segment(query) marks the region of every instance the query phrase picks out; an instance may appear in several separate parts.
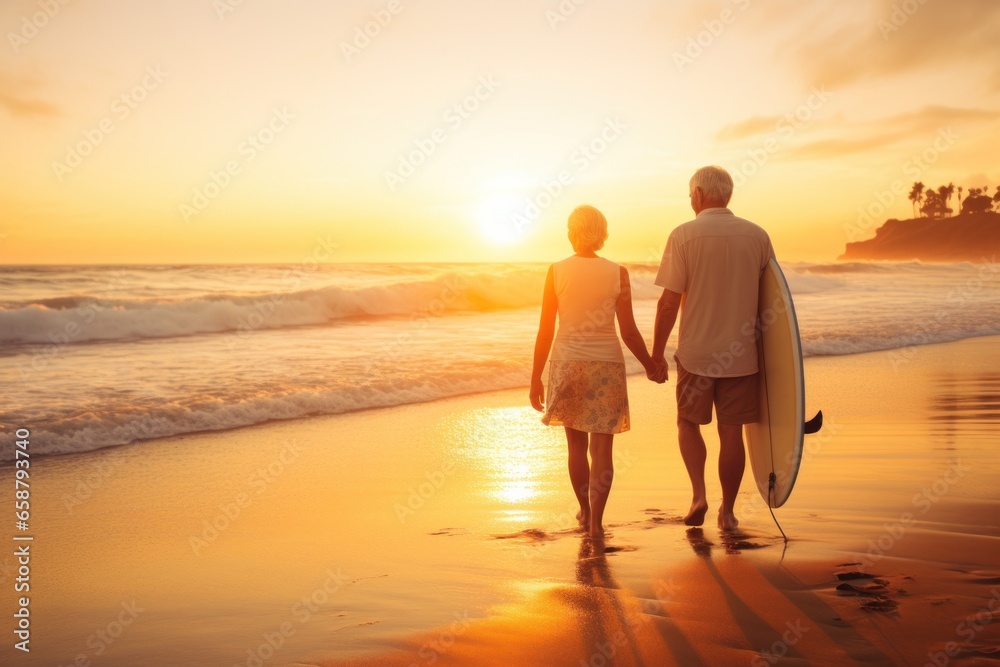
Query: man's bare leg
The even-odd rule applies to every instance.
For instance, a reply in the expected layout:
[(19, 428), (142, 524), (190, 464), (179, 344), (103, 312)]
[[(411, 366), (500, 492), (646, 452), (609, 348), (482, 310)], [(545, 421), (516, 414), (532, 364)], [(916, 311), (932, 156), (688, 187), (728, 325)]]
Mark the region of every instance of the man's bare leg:
[(735, 530), (739, 523), (734, 512), (734, 506), (745, 469), (745, 452), (743, 440), (743, 425), (725, 424), (719, 423), (718, 428), (720, 439), (719, 474), (721, 484), (723, 491), (723, 500), (719, 515), (719, 526), (722, 530), (729, 531)]
[(705, 443), (701, 434), (699, 425), (682, 418), (678, 418), (679, 444), (682, 457), (692, 484), (693, 498), (690, 510), (684, 519), (684, 523), (689, 526), (701, 526), (704, 522), (704, 518), (708, 508), (705, 483), (705, 464), (707, 455)]
[(580, 510), (577, 515), (577, 519), (581, 528), (589, 531), (590, 521), (589, 489), (590, 467), (588, 460), (588, 433), (565, 427), (568, 446), (568, 463), (570, 479), (576, 497), (580, 506)]
[(590, 518), (590, 535), (594, 538), (604, 538), (603, 517), (614, 477), (612, 448), (614, 435), (610, 434), (590, 433), (590, 442), (591, 465), (589, 486), (590, 504), (591, 513)]

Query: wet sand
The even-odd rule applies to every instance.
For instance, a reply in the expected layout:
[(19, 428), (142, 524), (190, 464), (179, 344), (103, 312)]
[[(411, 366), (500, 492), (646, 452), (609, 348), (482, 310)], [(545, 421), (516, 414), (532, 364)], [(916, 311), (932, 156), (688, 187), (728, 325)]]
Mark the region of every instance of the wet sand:
[[(485, 394), (416, 405), (172, 438), (85, 454), (33, 461), (32, 654), (2, 646), (3, 664), (198, 665), (585, 665), (948, 664), (994, 664), (1000, 657), (1000, 457), (1000, 339), (984, 338), (908, 350), (806, 360), (807, 413), (822, 408), (828, 420), (821, 434), (809, 437), (802, 471), (789, 504), (775, 512), (790, 540), (786, 546), (747, 474), (738, 506), (742, 532), (726, 537), (713, 527), (720, 489), (710, 473), (710, 512), (704, 529), (688, 529), (680, 523), (691, 493), (676, 444), (673, 378), (663, 387), (630, 377), (633, 430), (616, 439), (616, 479), (606, 516), (610, 536), (603, 554), (574, 530), (562, 433), (542, 426), (520, 391)], [(0, 468), (0, 502), (12, 505), (12, 468)], [(9, 591), (17, 570), (10, 554), (0, 558), (2, 586)], [(708, 427), (709, 467), (714, 463), (718, 437)], [(5, 612), (4, 636), (11, 637), (11, 616)]]

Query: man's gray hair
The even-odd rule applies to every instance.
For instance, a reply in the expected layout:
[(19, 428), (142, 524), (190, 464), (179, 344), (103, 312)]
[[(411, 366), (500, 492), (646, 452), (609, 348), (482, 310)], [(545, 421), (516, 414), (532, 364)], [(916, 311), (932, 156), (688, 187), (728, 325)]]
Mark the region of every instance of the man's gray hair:
[(699, 168), (692, 177), (689, 186), (692, 192), (696, 186), (701, 188), (705, 199), (709, 201), (716, 201), (727, 205), (732, 195), (734, 184), (732, 177), (724, 168), (714, 165)]

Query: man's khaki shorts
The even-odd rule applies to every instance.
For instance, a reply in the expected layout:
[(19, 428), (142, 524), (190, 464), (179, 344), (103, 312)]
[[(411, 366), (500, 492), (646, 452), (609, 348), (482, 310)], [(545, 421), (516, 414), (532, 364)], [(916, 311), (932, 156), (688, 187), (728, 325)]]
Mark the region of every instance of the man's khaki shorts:
[(688, 421), (699, 424), (709, 424), (712, 420), (712, 408), (715, 404), (717, 421), (721, 424), (744, 424), (756, 422), (758, 418), (758, 374), (746, 376), (717, 378), (698, 375), (685, 370), (675, 355), (677, 370), (676, 391), (679, 417)]

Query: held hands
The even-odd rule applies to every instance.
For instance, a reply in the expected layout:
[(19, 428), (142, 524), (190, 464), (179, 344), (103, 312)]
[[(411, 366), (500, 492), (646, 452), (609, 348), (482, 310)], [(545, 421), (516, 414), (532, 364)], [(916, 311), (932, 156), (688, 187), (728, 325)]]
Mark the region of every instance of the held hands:
[(646, 369), (646, 374), (648, 379), (659, 384), (665, 383), (668, 378), (668, 365), (664, 357), (659, 357), (661, 358), (651, 360), (650, 364)]
[(532, 406), (537, 412), (544, 412), (544, 388), (541, 379), (536, 379), (532, 378), (529, 394), (529, 398)]

